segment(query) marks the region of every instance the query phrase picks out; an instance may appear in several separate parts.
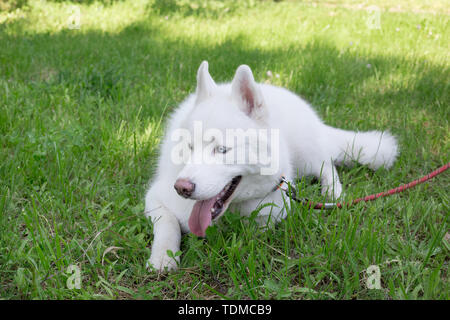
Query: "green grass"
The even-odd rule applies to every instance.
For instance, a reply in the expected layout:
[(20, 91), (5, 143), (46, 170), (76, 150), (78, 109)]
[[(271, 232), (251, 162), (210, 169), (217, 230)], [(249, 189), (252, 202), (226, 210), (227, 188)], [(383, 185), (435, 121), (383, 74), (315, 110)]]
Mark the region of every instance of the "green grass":
[[(30, 7), (0, 14), (0, 297), (6, 299), (95, 299), (114, 298), (163, 299), (257, 298), (326, 299), (449, 299), (449, 173), (444, 174), (407, 192), (367, 204), (326, 212), (310, 210), (294, 203), (288, 218), (265, 232), (257, 228), (254, 219), (243, 219), (236, 213), (227, 213), (220, 224), (209, 229), (206, 240), (190, 235), (183, 236), (181, 268), (176, 274), (158, 275), (145, 270), (152, 240), (152, 225), (143, 216), (144, 195), (158, 156), (158, 146), (168, 115), (187, 94), (195, 89), (195, 73), (202, 60), (209, 60), (211, 73), (217, 81), (230, 81), (238, 64), (250, 64), (258, 81), (284, 86), (310, 100), (326, 123), (351, 130), (389, 129), (399, 138), (401, 153), (393, 169), (373, 172), (364, 167), (338, 169), (348, 198), (363, 196), (408, 182), (449, 161), (449, 16), (441, 13), (446, 1), (433, 1), (434, 5), (424, 6), (421, 1), (404, 1), (401, 12), (389, 12), (388, 1), (370, 1), (381, 8), (381, 29), (367, 28), (368, 13), (354, 6), (355, 1), (333, 1), (319, 5), (297, 2), (250, 1), (223, 7), (217, 1), (206, 8), (193, 9), (186, 6), (163, 7), (142, 1), (129, 0), (105, 6), (95, 3), (81, 6), (81, 29), (67, 29), (70, 5), (31, 1)], [(68, 289), (66, 269), (73, 264), (81, 268), (81, 289)], [(368, 266), (378, 265), (381, 272), (381, 290), (366, 288)], [(317, 184), (302, 181), (300, 188), (309, 197), (320, 201)]]

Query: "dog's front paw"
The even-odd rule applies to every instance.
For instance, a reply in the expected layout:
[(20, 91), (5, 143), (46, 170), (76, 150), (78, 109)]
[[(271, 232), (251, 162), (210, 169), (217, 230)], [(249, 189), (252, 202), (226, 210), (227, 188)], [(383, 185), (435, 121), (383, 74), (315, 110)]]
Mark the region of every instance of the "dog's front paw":
[(179, 256), (174, 257), (170, 257), (165, 253), (152, 253), (146, 265), (147, 268), (152, 269), (160, 273), (175, 271), (178, 269), (178, 264), (180, 260)]

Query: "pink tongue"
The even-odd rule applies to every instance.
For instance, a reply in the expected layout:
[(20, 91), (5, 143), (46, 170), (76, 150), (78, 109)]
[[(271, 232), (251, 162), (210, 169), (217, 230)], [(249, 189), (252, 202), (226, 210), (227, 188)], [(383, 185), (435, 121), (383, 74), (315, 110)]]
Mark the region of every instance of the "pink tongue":
[(203, 237), (205, 236), (205, 232), (207, 228), (211, 223), (212, 216), (210, 211), (214, 204), (217, 197), (214, 197), (208, 200), (198, 201), (195, 203), (190, 216), (188, 224), (191, 232), (198, 236)]

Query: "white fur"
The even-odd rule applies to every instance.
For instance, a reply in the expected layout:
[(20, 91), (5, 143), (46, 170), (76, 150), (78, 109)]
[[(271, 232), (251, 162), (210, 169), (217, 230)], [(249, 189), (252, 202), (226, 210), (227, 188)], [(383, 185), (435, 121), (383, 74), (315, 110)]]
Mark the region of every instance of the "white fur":
[[(195, 201), (209, 198), (217, 194), (235, 175), (243, 175), (242, 179), (234, 194), (231, 206), (243, 215), (248, 215), (261, 204), (273, 202), (274, 206), (266, 206), (258, 212), (261, 223), (265, 223), (269, 217), (275, 221), (284, 218), (286, 214), (281, 191), (271, 192), (283, 174), (288, 179), (292, 179), (299, 175), (313, 175), (319, 178), (322, 186), (322, 192), (335, 200), (343, 190), (334, 164), (352, 165), (355, 161), (375, 169), (381, 166), (391, 167), (397, 155), (397, 141), (390, 133), (377, 131), (365, 132), (346, 131), (325, 125), (307, 102), (288, 90), (270, 85), (255, 83), (249, 66), (239, 66), (232, 83), (216, 85), (208, 72), (208, 62), (203, 62), (198, 70), (197, 79), (197, 91), (186, 99), (173, 114), (169, 122), (162, 145), (157, 172), (146, 195), (145, 204), (145, 214), (152, 219), (154, 226), (154, 237), (151, 256), (147, 264), (160, 271), (177, 269), (177, 262), (167, 256), (167, 249), (176, 252), (180, 249), (181, 232), (189, 232), (188, 220)], [(170, 139), (175, 129), (182, 128), (192, 131), (194, 121), (202, 121), (204, 128), (215, 128), (222, 132), (226, 129), (235, 128), (274, 128), (280, 131), (280, 154), (278, 171), (272, 175), (261, 175), (259, 165), (216, 165), (196, 164), (192, 161), (184, 165), (171, 162), (171, 153), (175, 143)], [(184, 199), (175, 192), (174, 185), (177, 178), (186, 178), (195, 183), (196, 187), (191, 199)], [(193, 148), (191, 159), (199, 156)]]

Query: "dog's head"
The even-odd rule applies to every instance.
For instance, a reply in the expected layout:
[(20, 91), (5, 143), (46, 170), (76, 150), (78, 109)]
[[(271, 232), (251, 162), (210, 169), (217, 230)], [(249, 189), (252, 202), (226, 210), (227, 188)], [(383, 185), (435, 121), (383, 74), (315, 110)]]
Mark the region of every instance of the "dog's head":
[(251, 69), (245, 65), (241, 65), (237, 70), (231, 85), (223, 85), (217, 86), (208, 71), (208, 64), (205, 60), (199, 67), (197, 75), (197, 88), (195, 96), (195, 104), (180, 130), (176, 131), (180, 142), (174, 151), (175, 155), (183, 154), (183, 167), (178, 176), (174, 186), (179, 195), (196, 201), (189, 220), (189, 226), (192, 232), (204, 237), (206, 228), (210, 225), (211, 221), (221, 216), (231, 202), (265, 196), (273, 187), (280, 175), (278, 166), (279, 156), (275, 151), (279, 151), (279, 131), (267, 126), (268, 110), (259, 85), (255, 82)]

